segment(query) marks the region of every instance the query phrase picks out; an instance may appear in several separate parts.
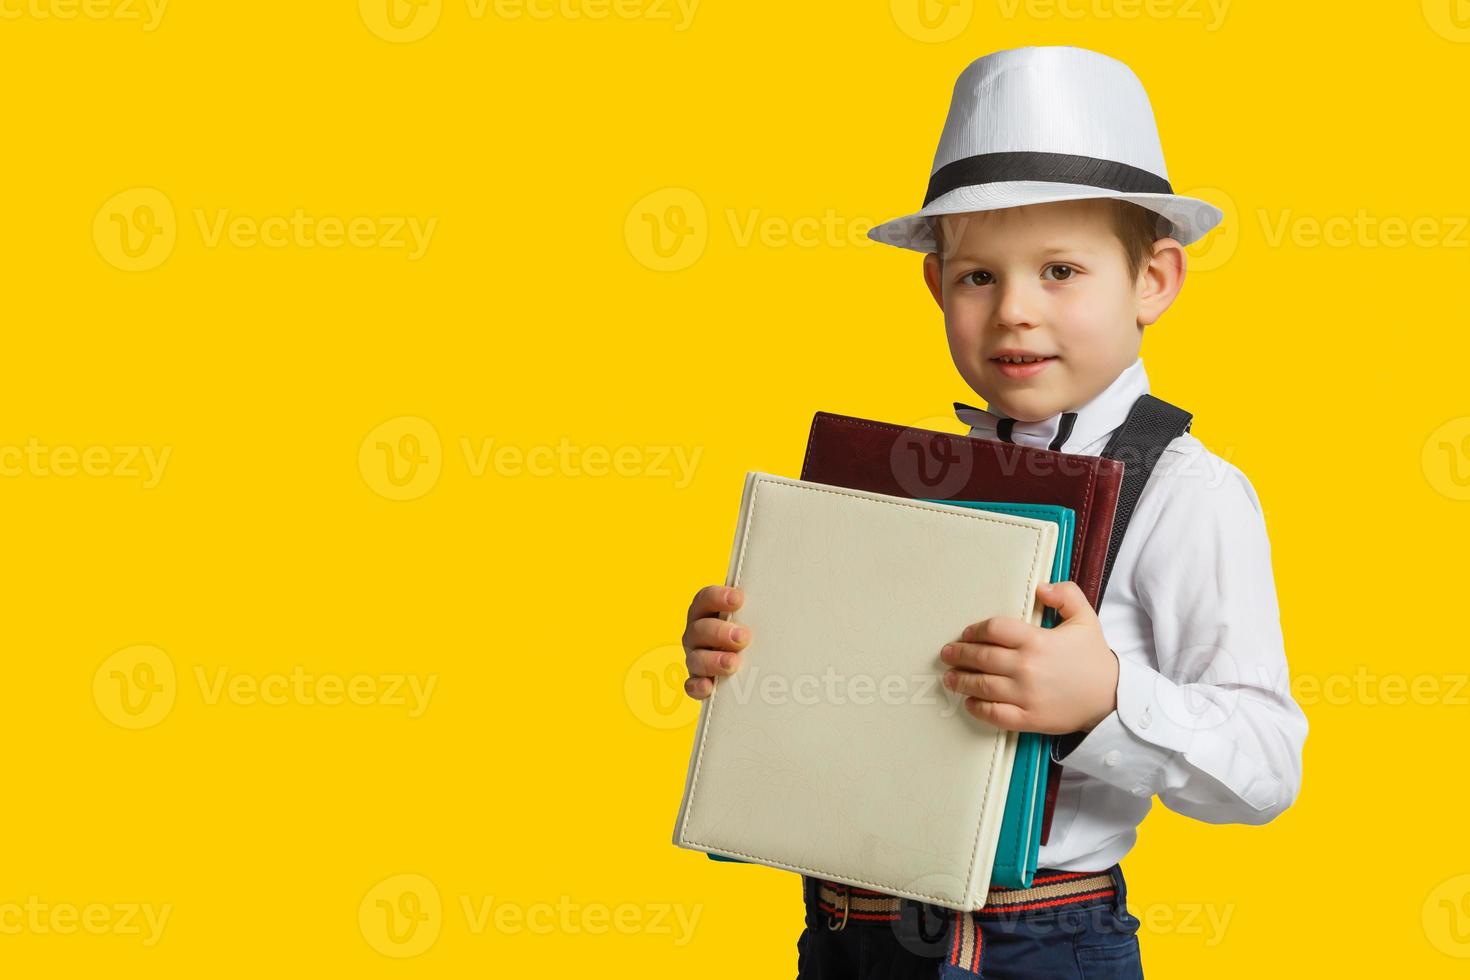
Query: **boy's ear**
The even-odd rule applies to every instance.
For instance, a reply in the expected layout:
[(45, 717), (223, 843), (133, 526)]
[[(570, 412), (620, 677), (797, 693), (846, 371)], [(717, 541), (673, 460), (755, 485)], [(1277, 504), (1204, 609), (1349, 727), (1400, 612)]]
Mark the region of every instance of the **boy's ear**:
[(1175, 238), (1163, 238), (1155, 242), (1152, 256), (1140, 275), (1137, 294), (1138, 324), (1141, 328), (1156, 322), (1170, 306), (1182, 288), (1187, 268), (1187, 255), (1183, 245)]
[(927, 253), (924, 258), (923, 271), (925, 282), (939, 307), (943, 310), (943, 293), (941, 280), (942, 270), (940, 259), (938, 253)]

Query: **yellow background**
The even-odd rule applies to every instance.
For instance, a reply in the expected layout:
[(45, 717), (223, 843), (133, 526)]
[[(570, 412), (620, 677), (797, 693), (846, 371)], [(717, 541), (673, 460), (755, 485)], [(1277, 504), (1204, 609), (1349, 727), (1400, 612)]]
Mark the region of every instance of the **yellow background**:
[[(0, 45), (5, 104), (1, 448), (63, 450), (0, 477), (5, 533), (0, 971), (9, 976), (793, 976), (801, 910), (796, 876), (718, 863), (670, 845), (694, 724), (670, 673), (692, 592), (723, 577), (745, 471), (797, 474), (811, 413), (823, 410), (960, 429), (949, 403), (974, 398), (955, 373), (915, 254), (866, 243), (867, 226), (918, 206), (955, 75), (981, 53), (1026, 44), (1083, 44), (1129, 62), (1151, 93), (1175, 187), (1225, 206), (1227, 223), (1195, 248), (1186, 290), (1143, 347), (1155, 392), (1195, 413), (1195, 434), (1248, 473), (1266, 507), (1290, 659), (1311, 722), (1300, 801), (1267, 827), (1206, 826), (1154, 807), (1125, 866), (1149, 976), (1461, 976), (1470, 952), (1470, 855), (1459, 770), (1469, 715), (1460, 611), (1470, 467), (1463, 120), (1454, 100), (1470, 74), (1470, 11), (1457, 2), (1387, 5), (1363, 15), (1334, 4), (1229, 4), (1220, 20), (1204, 2), (932, 3), (700, 3), (688, 19), (673, 2), (485, 8), (454, 0), (387, 11), (374, 3), (171, 3), (151, 26), (141, 0), (3, 0)], [(199, 674), (275, 684), (294, 673), (374, 685), (367, 704), (322, 704), (320, 686), (273, 704), (200, 686)], [(248, 229), (299, 210), (314, 221), (369, 219), (362, 244), (251, 244)], [(170, 910), (162, 934), (65, 928), (67, 907), (119, 918), (128, 903)], [(432, 697), (416, 718), (387, 691), (392, 675), (433, 678)], [(394, 218), (436, 222), (421, 256), (383, 241)], [(170, 455), (153, 485), (126, 464), (127, 447)], [(1357, 217), (1419, 226), (1418, 242), (1384, 238)], [(246, 221), (236, 238), (206, 234), (221, 214)], [(508, 906), (498, 927), (466, 912)], [(1389, 676), (1422, 692), (1396, 704)], [(28, 901), (51, 910), (12, 929)], [(94, 465), (67, 477), (68, 449)], [(681, 942), (675, 912), (698, 918)]]

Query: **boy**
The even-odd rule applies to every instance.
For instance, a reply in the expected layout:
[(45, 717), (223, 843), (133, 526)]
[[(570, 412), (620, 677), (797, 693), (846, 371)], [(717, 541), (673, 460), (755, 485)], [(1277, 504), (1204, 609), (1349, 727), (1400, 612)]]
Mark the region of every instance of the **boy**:
[[(1171, 441), (1149, 477), (1122, 542), (1100, 609), (1095, 612), (1074, 582), (1042, 586), (1037, 594), (1063, 618), (1052, 630), (1003, 616), (972, 624), (939, 652), (946, 687), (965, 696), (965, 710), (998, 727), (1060, 735), (1052, 757), (1065, 765), (1050, 834), (1031, 890), (992, 889), (985, 909), (961, 916), (875, 892), (805, 878), (806, 926), (798, 942), (800, 977), (1141, 977), (1136, 918), (1128, 913), (1120, 864), (1156, 794), (1169, 809), (1209, 823), (1264, 824), (1291, 805), (1298, 793), (1307, 720), (1291, 697), (1266, 530), (1258, 497), (1245, 475), (1186, 432)], [(958, 80), (922, 211), (873, 228), (873, 239), (922, 252), (924, 281), (942, 310), (953, 363), (990, 410), (955, 405), (972, 436), (1098, 456), (1149, 383), (1139, 353), (1143, 328), (1161, 318), (1183, 286), (1187, 246), (1220, 222), (1217, 208), (1171, 193), (1147, 95), (1130, 68), (1101, 54), (1073, 47), (1031, 47), (993, 53), (971, 64)], [(719, 616), (740, 606), (739, 591), (711, 584), (693, 597), (684, 636), (690, 697), (707, 698), (716, 679), (736, 671), (752, 636)]]

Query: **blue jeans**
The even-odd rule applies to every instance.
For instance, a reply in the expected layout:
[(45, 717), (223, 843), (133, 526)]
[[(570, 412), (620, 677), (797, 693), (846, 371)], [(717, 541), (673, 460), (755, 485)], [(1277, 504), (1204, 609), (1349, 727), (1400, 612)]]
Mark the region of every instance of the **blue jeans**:
[[(829, 928), (832, 919), (816, 902), (818, 880), (804, 876), (805, 926), (798, 940), (798, 980), (900, 980), (904, 978), (1016, 980), (1023, 978), (1102, 980), (1139, 980), (1143, 977), (1137, 933), (1140, 921), (1126, 910), (1126, 886), (1119, 864), (1106, 871), (1113, 878), (1115, 894), (1004, 911), (982, 909), (968, 916), (906, 899), (898, 921), (868, 922), (850, 918), (840, 931)], [(1037, 872), (1037, 881), (1063, 873), (1044, 869)]]

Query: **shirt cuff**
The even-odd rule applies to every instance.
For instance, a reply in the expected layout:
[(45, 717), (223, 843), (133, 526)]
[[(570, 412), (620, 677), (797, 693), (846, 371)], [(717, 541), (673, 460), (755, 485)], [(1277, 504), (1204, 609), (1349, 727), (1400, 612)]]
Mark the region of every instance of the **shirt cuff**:
[(1061, 757), (1066, 768), (1085, 773), (1142, 798), (1152, 796), (1161, 784), (1161, 774), (1174, 750), (1150, 741), (1149, 734), (1156, 726), (1158, 712), (1152, 707), (1162, 674), (1120, 656), (1116, 709), (1078, 740), (1073, 736), (1062, 736), (1056, 740), (1054, 758)]

